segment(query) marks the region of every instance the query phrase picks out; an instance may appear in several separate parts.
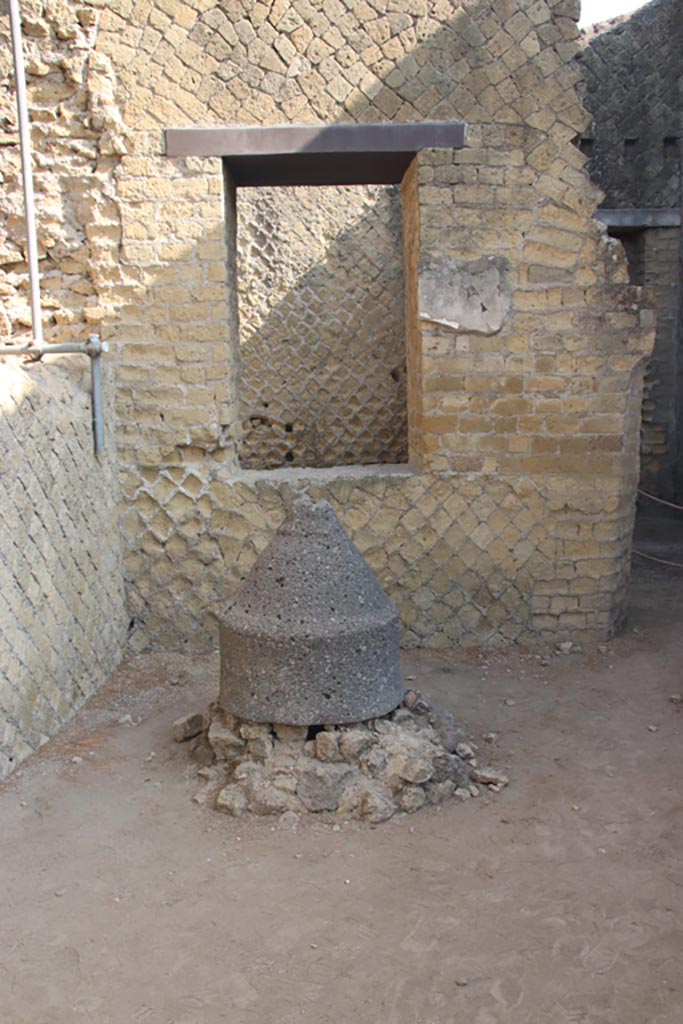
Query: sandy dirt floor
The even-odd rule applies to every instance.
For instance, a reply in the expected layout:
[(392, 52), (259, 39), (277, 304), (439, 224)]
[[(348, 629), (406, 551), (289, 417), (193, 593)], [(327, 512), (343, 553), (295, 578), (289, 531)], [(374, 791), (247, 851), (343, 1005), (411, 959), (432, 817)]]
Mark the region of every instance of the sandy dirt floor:
[[(192, 802), (197, 786), (187, 747), (171, 741), (171, 723), (179, 714), (203, 708), (217, 691), (217, 659), (161, 654), (130, 659), (68, 728), (0, 788), (0, 1021), (4, 1024), (295, 1024), (452, 1024), (676, 1024), (683, 1021), (683, 875), (681, 765), (683, 706), (670, 699), (683, 691), (683, 572), (639, 571), (632, 588), (630, 620), (623, 634), (607, 645), (561, 656), (552, 652), (406, 654), (405, 670), (430, 697), (452, 708), (480, 749), (480, 759), (507, 770), (512, 782), (504, 792), (401, 817), (374, 828), (311, 823), (290, 832), (267, 820), (233, 820)], [(492, 745), (481, 739), (489, 730), (500, 734)]]

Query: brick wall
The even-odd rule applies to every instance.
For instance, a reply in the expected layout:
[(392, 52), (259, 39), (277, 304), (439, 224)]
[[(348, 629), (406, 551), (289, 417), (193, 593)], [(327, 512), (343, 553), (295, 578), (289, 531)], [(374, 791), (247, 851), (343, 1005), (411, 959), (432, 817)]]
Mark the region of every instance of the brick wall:
[[(600, 195), (583, 171), (583, 156), (571, 143), (587, 122), (578, 94), (576, 3), (572, 0), (366, 3), (362, 0), (258, 4), (113, 0), (82, 5), (93, 22), (88, 61), (106, 69), (110, 114), (122, 127), (106, 175), (97, 161), (90, 186), (102, 196), (107, 223), (88, 251), (88, 272), (73, 271), (73, 285), (95, 288), (87, 316), (103, 325), (116, 369), (118, 455), (125, 509), (122, 519), (128, 601), (136, 650), (152, 644), (209, 646), (215, 638), (212, 614), (229, 598), (281, 520), (293, 492), (303, 490), (332, 500), (345, 526), (399, 606), (407, 644), (487, 643), (604, 637), (619, 620), (629, 569), (643, 366), (652, 341), (649, 314), (638, 312), (639, 289), (629, 286), (622, 251), (592, 219)], [(169, 159), (164, 154), (163, 128), (196, 124), (384, 121), (463, 118), (469, 123), (468, 145), (461, 151), (426, 151), (416, 158), (403, 183), (409, 466), (254, 472), (240, 467), (242, 424), (239, 363), (236, 197), (218, 159)], [(421, 302), (422, 287), (441, 275), (471, 282), (471, 296), (449, 325), (432, 318)], [(60, 9), (48, 1), (43, 18), (50, 44), (81, 54), (81, 37), (59, 40)], [(349, 251), (361, 244), (372, 224), (359, 196), (357, 218), (343, 240)], [(59, 101), (34, 87), (33, 104), (59, 121)], [(490, 286), (500, 315), (494, 325), (481, 325)]]
[[(288, 496), (297, 487), (330, 497), (353, 538), (402, 609), (405, 642), (437, 644), (606, 635), (618, 619), (628, 574), (642, 363), (650, 341), (617, 243), (609, 243), (591, 217), (599, 198), (583, 171), (583, 157), (570, 143), (587, 122), (576, 92), (577, 8), (573, 3), (394, 4), (391, 10), (329, 0), (325, 4), (255, 5), (246, 17), (240, 7), (142, 4), (130, 18), (114, 3), (102, 14), (97, 45), (117, 70), (123, 115), (131, 140), (117, 179), (124, 267), (144, 273), (147, 288), (142, 302), (113, 304), (110, 319), (122, 380), (119, 392), (120, 450), (128, 509), (123, 524), (135, 643), (210, 643), (214, 633), (208, 611), (229, 597), (283, 516)], [(503, 275), (512, 297), (501, 327), (489, 334), (462, 327), (454, 332), (418, 319), (418, 297), (408, 294), (408, 397), (411, 472), (322, 471), (260, 476), (240, 471), (239, 344), (235, 321), (224, 312), (237, 239), (225, 238), (223, 181), (219, 160), (167, 160), (163, 155), (162, 128), (190, 124), (460, 119), (470, 123), (469, 144), (464, 151), (424, 153), (413, 168), (412, 259), (415, 264), (507, 260)], [(349, 245), (362, 239), (366, 226), (361, 204)], [(418, 266), (406, 268), (406, 281), (417, 282)]]
[(118, 482), (112, 449), (98, 460), (93, 453), (90, 401), (83, 379), (84, 357), (64, 357), (48, 366), (36, 365), (24, 370), (15, 358), (0, 361), (0, 461), (3, 483), (0, 499), (0, 632), (2, 639), (2, 661), (0, 675), (0, 778), (45, 741), (97, 689), (117, 663), (124, 645), (126, 632), (118, 526)]

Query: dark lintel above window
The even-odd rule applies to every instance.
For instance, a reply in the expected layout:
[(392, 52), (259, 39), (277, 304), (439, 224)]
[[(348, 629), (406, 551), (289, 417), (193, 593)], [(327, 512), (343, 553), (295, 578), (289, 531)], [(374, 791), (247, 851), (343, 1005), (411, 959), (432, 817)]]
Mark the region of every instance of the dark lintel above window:
[(224, 159), (236, 186), (399, 184), (414, 155), (422, 149), (459, 149), (465, 145), (466, 123), (458, 121), (442, 122), (416, 122), (321, 126), (307, 125), (261, 127), (230, 126), (225, 127), (166, 129), (166, 155), (170, 157), (219, 156)]

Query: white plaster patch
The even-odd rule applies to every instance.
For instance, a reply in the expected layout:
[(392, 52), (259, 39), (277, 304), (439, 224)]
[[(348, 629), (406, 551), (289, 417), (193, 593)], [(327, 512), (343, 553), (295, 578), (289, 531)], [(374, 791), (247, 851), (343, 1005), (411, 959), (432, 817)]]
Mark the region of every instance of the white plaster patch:
[(472, 261), (457, 261), (452, 259), (429, 257), (421, 261), (419, 276), (419, 298), (420, 320), (436, 324), (458, 333), (479, 333), (489, 335), (498, 332), (505, 321), (511, 305), (511, 292), (506, 275), (507, 262), (504, 258), (492, 256)]

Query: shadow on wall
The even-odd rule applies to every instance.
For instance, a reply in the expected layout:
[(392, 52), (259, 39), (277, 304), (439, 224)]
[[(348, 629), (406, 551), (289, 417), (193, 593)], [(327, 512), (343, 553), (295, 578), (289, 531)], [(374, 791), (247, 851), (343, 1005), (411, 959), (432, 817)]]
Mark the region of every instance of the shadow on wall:
[(403, 283), (402, 230), (400, 188), (368, 187), (294, 187), (238, 190), (237, 206), (238, 283), (240, 294), (240, 335), (241, 465), (248, 470), (408, 461), (405, 371), (405, 303)]
[[(240, 312), (239, 428), (224, 426), (223, 440), (238, 445), (242, 467), (257, 469), (408, 461), (405, 350), (405, 305), (399, 188), (369, 189), (238, 189), (238, 229)], [(562, 97), (562, 115), (549, 127), (542, 105), (548, 94), (549, 60), (538, 70), (519, 44), (522, 33), (536, 28), (549, 50), (554, 42), (565, 49), (579, 8), (573, 0), (562, 0), (564, 24), (559, 28), (541, 15), (536, 25), (520, 14), (527, 26), (510, 34), (485, 16), (490, 5), (482, 2), (454, 12), (452, 24), (421, 40), (415, 32), (412, 48), (398, 61), (381, 59), (366, 93), (343, 109), (318, 110), (328, 122), (465, 119), (471, 122), (469, 154), (438, 153), (422, 173), (423, 182), (458, 187), (457, 206), (422, 205), (432, 224), (422, 234), (436, 250), (466, 259), (508, 252), (515, 263), (538, 199), (518, 165), (526, 155), (542, 149), (539, 165), (559, 156), (577, 132), (570, 130), (571, 108)], [(306, 246), (307, 218), (328, 221), (323, 233), (333, 238), (327, 248), (318, 247), (315, 265), (299, 274), (291, 273)], [(484, 65), (500, 62), (511, 79), (519, 78), (516, 96), (495, 86), (503, 75), (486, 73)], [(550, 286), (572, 283), (571, 270), (548, 268), (542, 280)], [(453, 353), (453, 336), (436, 340), (431, 351), (443, 357)], [(462, 395), (461, 411), (481, 412), (482, 397)], [(355, 223), (343, 231), (329, 229), (346, 220), (355, 205)], [(564, 159), (578, 170), (584, 159), (574, 150)], [(579, 77), (575, 71), (565, 74), (564, 86), (573, 85)], [(464, 377), (451, 375), (444, 389), (449, 390)], [(552, 51), (556, 71), (566, 60)], [(283, 248), (291, 254), (290, 268), (284, 268)], [(288, 271), (292, 287), (279, 288)], [(474, 448), (463, 439), (464, 458)], [(208, 34), (198, 34), (197, 41), (207, 46)], [(481, 459), (472, 458), (471, 469), (481, 468)], [(235, 121), (245, 120), (242, 111), (236, 107)], [(557, 191), (548, 193), (544, 201), (552, 203)], [(481, 216), (481, 204), (488, 203), (491, 209)], [(395, 14), (410, 26), (411, 16)], [(489, 214), (501, 208), (500, 218)]]
[[(605, 191), (602, 207), (608, 210), (631, 210), (633, 227), (611, 229), (627, 250), (632, 282), (646, 286), (657, 315), (656, 344), (647, 368), (641, 428), (641, 480), (644, 488), (667, 500), (683, 500), (683, 309), (683, 235), (677, 223), (683, 211), (683, 99), (681, 57), (683, 50), (683, 5), (680, 0), (654, 0), (614, 25), (608, 22), (586, 36), (582, 61), (586, 105), (593, 118), (585, 142), (592, 152), (587, 168), (594, 182)], [(661, 211), (660, 226), (654, 226), (651, 210)]]
[[(566, 215), (578, 219), (595, 208), (593, 197), (576, 192), (587, 185), (582, 169), (584, 158), (569, 144), (578, 131), (574, 120), (586, 121), (574, 93), (577, 71), (566, 66), (567, 40), (576, 35), (577, 0), (558, 0), (559, 26), (540, 5), (534, 23), (510, 2), (506, 14), (514, 28), (490, 17), (492, 4), (480, 0), (454, 12), (450, 24), (415, 32), (413, 15), (397, 13), (389, 17), (403, 25), (399, 59), (385, 58), (380, 47), (360, 91), (347, 83), (349, 98), (335, 101), (323, 89), (308, 98), (306, 112), (328, 123), (464, 119), (469, 123), (468, 148), (454, 155), (446, 152), (426, 155), (421, 174), (421, 240), (432, 250), (469, 261), (499, 253), (511, 255), (511, 286), (517, 286), (516, 271), (538, 204), (563, 206), (562, 194), (571, 193)], [(307, 267), (288, 290), (257, 296), (259, 325), (241, 329), (242, 343), (256, 329), (265, 358), (254, 357), (255, 377), (288, 358), (265, 348), (289, 345), (298, 324), (309, 339), (318, 320), (328, 324), (340, 344), (331, 362), (343, 364), (347, 346), (364, 358), (371, 357), (367, 318), (391, 318), (391, 334), (405, 331), (405, 319), (396, 279), (403, 274), (400, 259), (388, 266), (383, 254), (399, 254), (398, 199), (369, 206), (359, 193), (356, 222), (335, 237), (314, 267)], [(213, 90), (206, 88), (208, 121), (249, 123), (249, 103), (230, 92), (233, 77), (239, 79), (241, 67), (232, 63), (229, 80)], [(239, 446), (233, 426), (204, 405), (205, 438), (189, 444), (213, 455)], [(174, 266), (179, 267), (190, 301), (202, 284), (197, 267), (206, 267), (201, 245), (174, 243)], [(339, 278), (360, 260), (363, 270), (355, 280), (373, 279), (360, 311), (339, 301)], [(571, 251), (560, 265), (536, 266), (532, 284), (558, 287), (575, 283)], [(386, 361), (391, 384), (377, 392), (395, 408), (405, 405), (400, 359)], [(220, 37), (215, 18), (226, 16), (213, 7), (188, 36), (212, 53), (211, 41)], [(207, 322), (191, 318), (185, 309), (171, 340), (181, 342), (206, 335)], [(263, 414), (256, 388), (247, 388), (246, 404), (233, 417), (241, 423)], [(237, 353), (231, 336), (226, 389), (229, 403), (237, 398)], [(483, 399), (467, 394), (461, 374), (444, 376), (445, 391), (459, 384), (470, 412), (478, 414)], [(136, 401), (121, 403), (123, 434), (135, 440)], [(469, 365), (484, 368), (493, 343), (474, 339)], [(259, 257), (253, 276), (271, 274), (274, 260), (264, 257), (264, 246), (249, 249), (249, 258)], [(187, 178), (205, 178), (206, 168), (201, 161), (174, 161)], [(447, 359), (455, 345), (454, 337), (437, 334), (432, 352)], [(166, 268), (148, 268), (148, 293), (167, 284)], [(334, 201), (317, 203), (321, 188), (306, 190), (333, 225), (337, 212)], [(261, 227), (252, 213), (246, 219), (246, 247)], [(566, 181), (544, 173), (555, 160), (561, 164)], [(240, 300), (243, 324), (252, 284), (250, 279)], [(526, 32), (541, 39), (536, 48), (519, 46)], [(296, 121), (277, 109), (267, 123)], [(223, 225), (215, 224), (207, 238), (223, 240)], [(142, 336), (149, 337), (149, 322), (133, 321)], [(157, 118), (164, 128), (171, 124), (162, 106)], [(443, 186), (450, 186), (454, 202), (445, 205)], [(543, 47), (546, 59), (535, 67), (534, 55)], [(341, 383), (325, 364), (331, 388)], [(524, 360), (510, 357), (511, 372), (517, 371)], [(166, 447), (174, 441), (170, 429), (164, 434)], [(560, 113), (549, 117), (547, 107), (555, 106)], [(378, 236), (382, 246), (382, 260), (377, 259)], [(472, 460), (471, 469), (481, 468), (481, 460)], [(544, 256), (529, 253), (529, 263)], [(220, 461), (236, 464), (230, 455)]]
[(683, 106), (681, 87), (681, 52), (683, 45), (683, 6), (679, 0), (656, 0), (635, 11), (612, 28), (609, 23), (599, 26), (600, 31), (586, 33), (581, 61), (586, 107), (593, 121), (587, 132), (591, 155), (586, 168), (605, 195), (602, 205), (607, 208), (679, 208), (681, 204), (681, 179), (680, 158)]
[[(554, 21), (541, 4), (525, 13), (511, 3), (504, 25), (492, 15), (493, 5), (479, 1), (421, 40), (414, 34), (400, 59), (378, 59), (376, 76), (342, 109), (338, 101), (327, 110), (312, 99), (307, 113), (328, 121), (463, 119), (470, 124), (468, 148), (458, 153), (428, 151), (420, 161), (420, 241), (427, 255), (466, 261), (505, 256), (515, 303), (501, 329), (493, 334), (456, 334), (431, 326), (426, 329), (419, 371), (430, 375), (422, 394), (421, 424), (434, 472), (412, 480), (373, 484), (346, 481), (331, 495), (342, 521), (392, 595), (398, 597), (411, 642), (506, 642), (540, 632), (569, 634), (590, 620), (608, 632), (627, 577), (633, 499), (630, 478), (636, 460), (630, 432), (623, 427), (641, 399), (634, 369), (642, 353), (625, 349), (629, 323), (638, 326), (631, 291), (617, 311), (612, 285), (625, 281), (624, 261), (606, 245), (591, 218), (599, 197), (583, 172), (584, 157), (571, 143), (587, 120), (575, 94), (578, 70), (567, 65), (567, 51), (576, 35), (577, 3), (559, 0)], [(233, 480), (237, 439), (205, 402), (200, 430), (189, 444), (181, 444), (171, 416), (159, 428), (159, 452), (131, 473), (136, 488), (125, 521), (132, 612), (141, 628), (141, 643), (209, 643), (215, 633), (210, 613), (233, 593), (285, 513), (280, 485)], [(336, 267), (354, 259), (376, 231), (377, 218), (359, 203), (359, 219), (331, 243), (322, 260), (282, 295), (258, 328), (262, 337), (280, 335), (312, 283), (322, 281), (322, 292), (337, 288)], [(203, 241), (178, 245), (173, 266), (203, 286)], [(233, 332), (224, 388), (232, 398), (235, 423), (242, 419), (237, 392), (236, 339)], [(124, 442), (135, 442), (141, 407), (134, 398), (122, 406)], [(220, 120), (250, 120), (226, 83)], [(207, 322), (186, 320), (173, 326), (178, 344), (207, 332)], [(178, 162), (187, 181), (206, 177), (200, 161)], [(571, 588), (582, 560), (600, 559)], [(213, 359), (203, 341), (193, 359)], [(603, 520), (603, 537), (592, 536), (597, 515)], [(159, 288), (168, 281), (166, 266), (158, 269)], [(138, 330), (150, 335), (143, 309)], [(159, 425), (158, 406), (148, 411)]]

